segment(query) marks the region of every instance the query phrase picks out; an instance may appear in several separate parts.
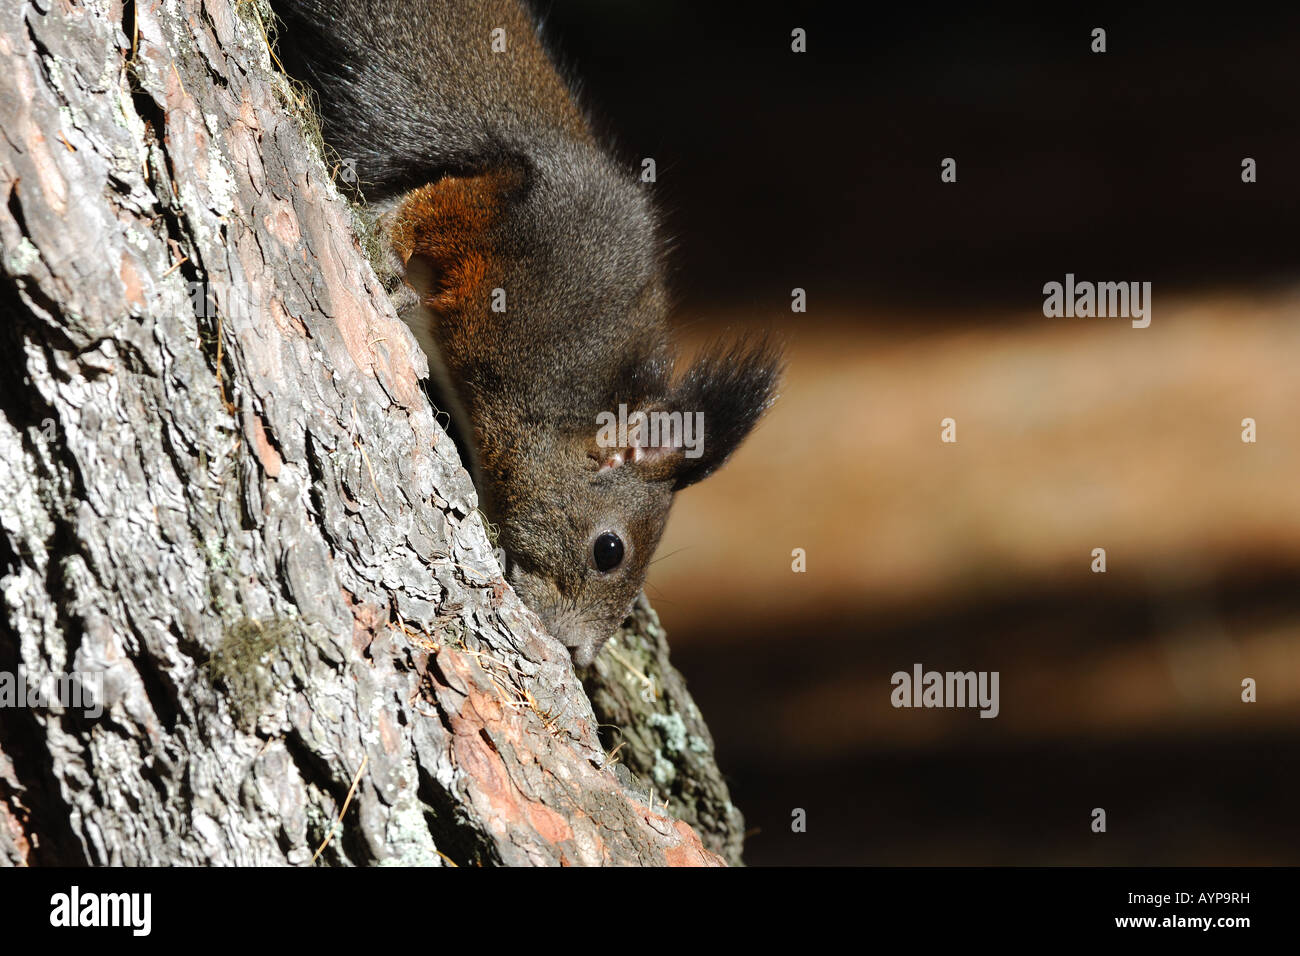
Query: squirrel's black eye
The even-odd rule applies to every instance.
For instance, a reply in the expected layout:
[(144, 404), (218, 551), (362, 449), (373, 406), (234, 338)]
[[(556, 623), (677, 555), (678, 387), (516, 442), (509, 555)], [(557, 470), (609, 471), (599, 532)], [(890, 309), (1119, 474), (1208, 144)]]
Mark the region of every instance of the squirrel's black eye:
[(618, 535), (612, 532), (604, 532), (595, 539), (593, 550), (593, 557), (596, 568), (602, 572), (608, 572), (618, 567), (624, 556), (624, 545)]

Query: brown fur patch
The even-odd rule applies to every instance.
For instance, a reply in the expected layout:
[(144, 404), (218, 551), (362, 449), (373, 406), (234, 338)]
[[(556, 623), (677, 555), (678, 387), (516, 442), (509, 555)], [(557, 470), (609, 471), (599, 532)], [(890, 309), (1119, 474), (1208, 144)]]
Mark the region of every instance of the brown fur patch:
[(509, 190), (514, 186), (514, 175), (502, 170), (474, 176), (449, 176), (408, 193), (396, 214), (391, 236), (393, 246), (405, 264), (415, 256), (426, 256), (435, 269), (437, 285), (425, 298), (425, 304), (441, 311), (453, 309), (480, 292), (487, 276), (490, 251), (488, 238), (491, 227), (500, 218)]

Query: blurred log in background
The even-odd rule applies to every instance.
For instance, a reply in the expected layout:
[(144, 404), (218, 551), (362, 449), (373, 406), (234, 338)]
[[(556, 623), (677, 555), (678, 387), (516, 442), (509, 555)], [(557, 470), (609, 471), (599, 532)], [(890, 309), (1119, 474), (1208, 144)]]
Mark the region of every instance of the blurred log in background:
[[(984, 328), (863, 333), (849, 320), (792, 331), (791, 366), (781, 402), (728, 469), (678, 500), (649, 590), (673, 637), (675, 656), (707, 714), (749, 824), (762, 830), (748, 841), (750, 861), (938, 863), (1294, 863), (1300, 828), (1292, 812), (1300, 724), (1300, 402), (1298, 296), (1253, 299), (1225, 296), (1161, 302), (1150, 330), (1135, 330), (1122, 321), (1009, 316)], [(970, 711), (893, 709), (889, 676), (917, 662), (938, 670), (999, 670), (1002, 713), (986, 721)], [(1096, 840), (1085, 825), (1094, 805), (1109, 809), (1111, 832)], [(788, 831), (792, 807), (805, 807), (816, 824), (803, 836)], [(1241, 703), (1241, 679), (1259, 681), (1259, 703)], [(940, 420), (956, 419), (958, 444), (939, 442)], [(1240, 441), (1245, 416), (1258, 422), (1258, 443)], [(807, 573), (790, 571), (795, 546), (807, 550)], [(1107, 549), (1107, 573), (1090, 571), (1095, 547)]]

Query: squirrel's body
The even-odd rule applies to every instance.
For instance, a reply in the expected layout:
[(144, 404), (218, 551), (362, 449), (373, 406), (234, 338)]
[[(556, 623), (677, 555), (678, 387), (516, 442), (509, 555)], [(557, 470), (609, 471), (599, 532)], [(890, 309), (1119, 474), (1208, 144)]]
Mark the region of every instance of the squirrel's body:
[[(605, 154), (537, 37), (531, 18), (517, 0), (275, 0), (284, 24), (280, 47), (287, 67), (319, 94), (325, 140), (341, 158), (354, 162), (359, 189), (380, 216), (388, 253), (401, 268), (408, 286), (394, 299), (429, 355), (467, 434), (480, 496), (510, 558), (510, 581), (579, 662), (586, 664), (624, 617), (639, 590), (675, 492), (719, 467), (770, 403), (777, 378), (776, 355), (768, 346), (714, 352), (674, 384), (666, 318), (667, 306), (655, 216), (644, 186)], [(651, 447), (638, 435), (620, 449), (598, 439), (598, 417), (620, 407), (704, 414), (705, 442), (698, 457), (680, 441)]]

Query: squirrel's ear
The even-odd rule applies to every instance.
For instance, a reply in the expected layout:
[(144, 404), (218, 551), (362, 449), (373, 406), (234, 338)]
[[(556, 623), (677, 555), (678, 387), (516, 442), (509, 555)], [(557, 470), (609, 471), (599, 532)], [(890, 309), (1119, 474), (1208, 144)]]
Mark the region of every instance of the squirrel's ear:
[(520, 170), (505, 166), (478, 173), (450, 175), (407, 193), (389, 216), (386, 230), (391, 247), (407, 271), (407, 276), (425, 304), (445, 311), (473, 297), (485, 279), (490, 251), (490, 233), (513, 193), (523, 185), (524, 175)]
[(779, 346), (767, 337), (756, 341), (714, 346), (697, 359), (684, 377), (673, 389), (666, 403), (672, 412), (702, 423), (703, 429), (699, 441), (654, 449), (638, 464), (649, 480), (672, 480), (674, 490), (680, 490), (705, 478), (724, 464), (774, 401), (782, 367), (782, 353)]

